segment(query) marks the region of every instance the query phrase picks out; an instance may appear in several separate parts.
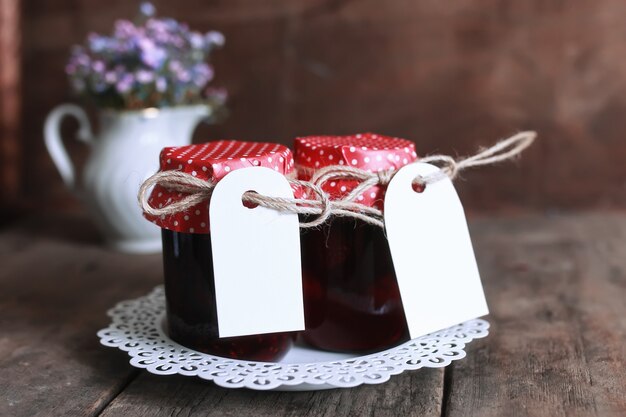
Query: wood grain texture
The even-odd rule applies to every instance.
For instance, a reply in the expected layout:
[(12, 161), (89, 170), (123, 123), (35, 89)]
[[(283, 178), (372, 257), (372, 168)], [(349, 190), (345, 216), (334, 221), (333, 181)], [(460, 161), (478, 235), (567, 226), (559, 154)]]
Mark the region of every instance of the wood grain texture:
[(95, 415), (119, 393), (138, 372), (128, 366), (128, 360), (124, 354), (102, 349), (95, 334), (98, 329), (106, 326), (109, 322), (105, 313), (116, 301), (145, 293), (161, 279), (160, 256), (129, 256), (103, 250), (91, 237), (96, 233), (84, 219), (76, 220), (52, 216), (17, 226), (0, 234), (0, 258), (3, 266), (0, 272), (0, 416), (40, 416)]
[(529, 218), (495, 222), (484, 221), (474, 225), (477, 253), (491, 310), (490, 320), (494, 324), (488, 341), (464, 360), (451, 366), (445, 409), (448, 416), (622, 416), (626, 411), (626, 349), (623, 342), (626, 338), (626, 219), (620, 215), (580, 215), (547, 219)]
[[(231, 91), (231, 117), (221, 126), (204, 126), (197, 132), (196, 141), (226, 138), (290, 142), (295, 135), (373, 131), (415, 139), (420, 153), (468, 154), (520, 129), (537, 129), (541, 139), (518, 163), (486, 168), (466, 174), (460, 190), (469, 209), (494, 210), (507, 208), (558, 209), (576, 207), (626, 207), (624, 188), (626, 148), (622, 133), (626, 130), (626, 64), (622, 52), (626, 37), (626, 3), (619, 0), (581, 0), (575, 6), (563, 1), (466, 0), (436, 1), (319, 0), (219, 1), (182, 0), (175, 2), (155, 1), (159, 12), (186, 21), (199, 30), (220, 29), (227, 36), (227, 47), (215, 54), (216, 84), (225, 86)], [(71, 44), (81, 41), (89, 30), (108, 31), (116, 17), (133, 17), (136, 3), (119, 1), (52, 0), (24, 0), (24, 150), (29, 168), (23, 171), (24, 189), (32, 203), (64, 205), (72, 201), (45, 152), (40, 134), (44, 116), (57, 103), (71, 99), (62, 70)], [(72, 143), (71, 149), (82, 161), (86, 150)]]
[(25, 220), (0, 233), (0, 257), (3, 267), (0, 273), (0, 415), (22, 416), (45, 415), (168, 416), (172, 415), (279, 416), (405, 416), (503, 416), (626, 416), (626, 319), (626, 215), (604, 212), (558, 216), (481, 217), (471, 222), (471, 231), (491, 311), (491, 335), (468, 345), (466, 358), (443, 370), (424, 369), (393, 377), (383, 385), (322, 392), (274, 393), (222, 389), (200, 379), (174, 376), (155, 376), (131, 368), (124, 353), (100, 346), (94, 333), (108, 323), (105, 311), (121, 300), (143, 295), (161, 281), (161, 261), (158, 256), (132, 256), (113, 253), (101, 248), (86, 218), (51, 214)]
[(20, 170), (21, 156), (20, 130), (21, 102), (20, 86), (21, 78), (21, 57), (20, 53), (21, 41), (21, 27), (20, 0), (0, 0), (0, 190), (0, 202), (7, 204), (15, 204), (21, 189), (21, 174)]
[(206, 382), (180, 377), (164, 378), (152, 375), (143, 374), (138, 378), (104, 410), (102, 415), (107, 417), (122, 415), (153, 416), (220, 416), (228, 417), (251, 416), (267, 417), (276, 416), (308, 417), (319, 416), (390, 416), (440, 416), (443, 384), (443, 369), (427, 369), (422, 371), (394, 377), (386, 384), (377, 386), (365, 386), (348, 389), (338, 389), (326, 391), (273, 393), (245, 390), (232, 390), (220, 388)]

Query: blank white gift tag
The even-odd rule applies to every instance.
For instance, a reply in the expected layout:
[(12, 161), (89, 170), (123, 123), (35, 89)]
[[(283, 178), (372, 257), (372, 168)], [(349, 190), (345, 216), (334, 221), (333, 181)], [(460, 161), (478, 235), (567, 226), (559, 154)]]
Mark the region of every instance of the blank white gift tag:
[(424, 163), (415, 163), (401, 168), (389, 183), (384, 202), (384, 216), (387, 236), (411, 339), (472, 319), (489, 314), (462, 205), (451, 181), (447, 177), (426, 186), (421, 194), (412, 189), (412, 180), (418, 176), (424, 177), (439, 171), (437, 167)]
[(254, 191), (266, 196), (293, 198), (293, 192), (289, 183), (283, 175), (265, 167), (252, 167), (232, 171), (218, 182), (211, 196), (209, 212), (219, 336), (226, 337), (304, 330), (304, 319), (299, 232), (299, 223), (297, 214), (279, 211), (262, 207), (248, 208), (242, 204), (242, 195), (247, 191)]

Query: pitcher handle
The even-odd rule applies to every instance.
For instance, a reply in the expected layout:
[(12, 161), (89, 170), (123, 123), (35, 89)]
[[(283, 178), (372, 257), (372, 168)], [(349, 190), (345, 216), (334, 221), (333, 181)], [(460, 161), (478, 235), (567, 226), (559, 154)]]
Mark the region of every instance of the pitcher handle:
[(80, 107), (73, 104), (62, 104), (53, 109), (46, 118), (44, 129), (44, 138), (47, 149), (67, 188), (73, 191), (76, 186), (76, 177), (74, 167), (63, 143), (60, 131), (60, 126), (63, 119), (67, 116), (73, 116), (79, 121), (79, 128), (76, 135), (77, 139), (89, 145), (93, 143), (94, 139), (89, 120), (84, 110)]

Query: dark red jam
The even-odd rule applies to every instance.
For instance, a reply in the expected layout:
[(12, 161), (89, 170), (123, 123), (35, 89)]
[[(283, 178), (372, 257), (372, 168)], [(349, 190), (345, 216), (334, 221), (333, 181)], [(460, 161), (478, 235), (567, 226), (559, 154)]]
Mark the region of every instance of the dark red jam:
[(316, 348), (335, 351), (371, 351), (395, 345), (409, 338), (399, 291), (387, 242), (382, 229), (357, 220), (346, 218), (336, 218), (319, 229), (305, 229), (301, 235), (303, 282), (305, 301), (306, 330), (302, 334), (305, 341)]
[(164, 271), (168, 327), (170, 337), (177, 342), (192, 349), (219, 356), (237, 359), (260, 361), (275, 361), (281, 359), (291, 347), (294, 335), (290, 333), (278, 333), (239, 337), (219, 338), (217, 323), (212, 254), (210, 234), (201, 234), (183, 233), (162, 229)]
[[(322, 227), (301, 230), (301, 244), (306, 329), (303, 333), (303, 339), (313, 346), (326, 350), (364, 352), (385, 349), (409, 339), (408, 331), (388, 243), (382, 228), (352, 218), (332, 216)], [(384, 136), (370, 133), (345, 136), (315, 136), (295, 138), (294, 150), (299, 179), (308, 180), (315, 178), (315, 172), (330, 166), (343, 165), (369, 172), (396, 170), (416, 160), (415, 144), (404, 139)], [(334, 200), (340, 200), (350, 193), (359, 182), (346, 177), (325, 175), (318, 185)], [(354, 202), (382, 210), (386, 186), (378, 184), (356, 196)]]

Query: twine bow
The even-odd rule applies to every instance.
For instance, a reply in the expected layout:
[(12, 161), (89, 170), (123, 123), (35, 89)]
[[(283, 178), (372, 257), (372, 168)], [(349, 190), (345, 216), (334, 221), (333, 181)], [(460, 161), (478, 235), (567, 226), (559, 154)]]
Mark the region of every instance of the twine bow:
[[(376, 172), (371, 172), (349, 166), (335, 165), (316, 170), (309, 181), (289, 179), (290, 184), (308, 189), (307, 198), (286, 198), (265, 196), (252, 191), (245, 192), (242, 197), (243, 202), (277, 210), (312, 216), (299, 224), (303, 228), (316, 227), (326, 222), (330, 216), (352, 217), (384, 229), (384, 218), (381, 210), (354, 201), (366, 190), (377, 185), (387, 185), (395, 174), (396, 170), (383, 170)], [(146, 214), (157, 216), (169, 215), (186, 210), (209, 199), (216, 183), (211, 180), (205, 181), (183, 172), (174, 170), (155, 173), (141, 185), (138, 196), (140, 205)], [(446, 155), (433, 155), (422, 158), (417, 162), (431, 163), (440, 167), (439, 171), (425, 177), (414, 178), (413, 184), (425, 187), (446, 177), (453, 179), (464, 169), (494, 164), (510, 159), (518, 155), (533, 143), (537, 135), (532, 131), (525, 131), (498, 142), (493, 146), (483, 150), (472, 156), (458, 160)], [(187, 194), (179, 200), (160, 208), (152, 207), (147, 200), (150, 189), (157, 184), (169, 190)], [(359, 183), (340, 200), (332, 200), (322, 188), (330, 180), (353, 180)]]

